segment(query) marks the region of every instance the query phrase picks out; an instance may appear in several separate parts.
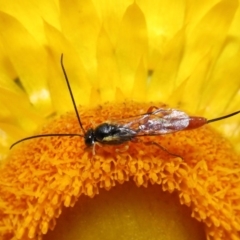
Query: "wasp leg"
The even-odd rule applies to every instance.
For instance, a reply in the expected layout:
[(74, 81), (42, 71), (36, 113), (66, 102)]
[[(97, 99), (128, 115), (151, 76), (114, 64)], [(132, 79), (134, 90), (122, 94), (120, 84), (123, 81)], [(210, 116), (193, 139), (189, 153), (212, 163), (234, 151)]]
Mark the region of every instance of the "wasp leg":
[(145, 144), (150, 145), (154, 145), (158, 147), (162, 150), (166, 152), (170, 155), (172, 155), (172, 156), (181, 158), (183, 161), (183, 158), (181, 156), (170, 152), (165, 148), (159, 144), (153, 141), (149, 141), (151, 142), (144, 142)]
[(103, 145), (102, 144), (98, 142), (94, 142), (92, 150), (93, 155), (96, 155), (96, 149), (95, 151), (96, 147), (94, 146), (98, 145), (96, 146), (103, 147)]
[(95, 143), (91, 146), (84, 148), (86, 149), (90, 149), (88, 148), (92, 147), (92, 155), (90, 161), (93, 166), (94, 160), (93, 162), (94, 157), (96, 154), (96, 145), (100, 146), (101, 148), (102, 146), (103, 145), (98, 142), (93, 142)]
[(93, 156), (96, 155), (96, 147), (95, 146), (97, 145), (101, 147), (103, 147), (101, 146), (103, 145), (98, 142), (93, 142), (95, 143), (91, 146), (87, 146), (86, 145), (85, 150), (90, 150), (88, 149), (92, 148), (92, 154)]
[[(155, 106), (150, 106), (147, 111), (148, 114), (150, 114), (154, 112), (154, 110), (156, 110), (160, 108)], [(161, 107), (162, 108), (166, 107), (167, 105), (166, 104), (162, 104)]]
[(183, 161), (183, 158), (181, 156), (170, 152), (165, 148), (159, 144), (153, 141), (150, 141), (146, 142), (142, 141), (138, 138), (135, 138), (130, 141), (135, 142), (140, 142), (147, 145), (154, 145), (158, 147), (163, 151), (169, 154), (169, 155), (173, 155), (172, 156), (181, 158)]
[(114, 151), (118, 152), (123, 153), (121, 152), (125, 152), (129, 149), (129, 145), (128, 144), (124, 145), (122, 148), (118, 148)]
[(152, 110), (157, 110), (159, 108), (155, 106), (150, 106), (147, 111), (147, 113), (152, 113), (154, 111)]

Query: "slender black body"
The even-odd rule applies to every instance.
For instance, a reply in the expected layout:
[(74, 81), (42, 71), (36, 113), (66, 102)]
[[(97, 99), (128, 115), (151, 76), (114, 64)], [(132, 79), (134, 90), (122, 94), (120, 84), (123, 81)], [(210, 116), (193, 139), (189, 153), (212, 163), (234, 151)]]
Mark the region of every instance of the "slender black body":
[(104, 144), (109, 144), (113, 145), (120, 144), (127, 141), (131, 141), (137, 134), (137, 132), (129, 128), (117, 126), (117, 125), (107, 123), (103, 123), (98, 126), (94, 129), (90, 129), (84, 134), (85, 144), (88, 146), (94, 145), (95, 141)]
[[(212, 122), (221, 120), (238, 114), (240, 111), (235, 112), (218, 118), (207, 120), (206, 118), (193, 116), (189, 116), (184, 112), (179, 110), (168, 108), (169, 109), (164, 108), (150, 107), (148, 111), (144, 114), (131, 117), (110, 122), (106, 122), (98, 125), (95, 129), (91, 128), (86, 131), (84, 130), (76, 105), (66, 72), (63, 63), (63, 55), (61, 55), (61, 65), (73, 104), (80, 128), (83, 134), (61, 133), (57, 133), (41, 134), (28, 137), (19, 140), (11, 145), (10, 149), (17, 144), (30, 139), (44, 137), (54, 137), (58, 136), (67, 137), (79, 137), (84, 138), (86, 146), (93, 146), (97, 142), (102, 144), (115, 145), (130, 141), (137, 137), (146, 136), (153, 136), (166, 134), (180, 131), (193, 129)], [(156, 143), (152, 142), (152, 144), (159, 146), (162, 150), (168, 151)], [(172, 155), (178, 156), (177, 155), (169, 153)], [(157, 109), (154, 111), (151, 109)]]

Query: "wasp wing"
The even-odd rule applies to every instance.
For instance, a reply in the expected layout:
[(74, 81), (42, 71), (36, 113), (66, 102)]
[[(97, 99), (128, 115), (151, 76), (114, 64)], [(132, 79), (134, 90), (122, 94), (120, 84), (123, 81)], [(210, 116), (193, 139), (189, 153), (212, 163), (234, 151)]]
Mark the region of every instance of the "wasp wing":
[(124, 129), (129, 129), (129, 134), (133, 136), (157, 135), (161, 135), (175, 132), (183, 130), (188, 127), (190, 118), (185, 112), (174, 109), (169, 109), (159, 108), (153, 112), (124, 119), (110, 121), (110, 123), (115, 125), (119, 128)]

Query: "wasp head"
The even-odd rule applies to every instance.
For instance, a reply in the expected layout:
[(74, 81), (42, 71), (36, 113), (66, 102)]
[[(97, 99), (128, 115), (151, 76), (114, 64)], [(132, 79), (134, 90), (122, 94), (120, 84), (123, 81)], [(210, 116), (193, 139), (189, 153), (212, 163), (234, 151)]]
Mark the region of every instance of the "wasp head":
[(94, 131), (92, 128), (90, 129), (85, 133), (84, 137), (85, 143), (87, 146), (91, 146), (93, 145), (95, 141), (95, 136)]

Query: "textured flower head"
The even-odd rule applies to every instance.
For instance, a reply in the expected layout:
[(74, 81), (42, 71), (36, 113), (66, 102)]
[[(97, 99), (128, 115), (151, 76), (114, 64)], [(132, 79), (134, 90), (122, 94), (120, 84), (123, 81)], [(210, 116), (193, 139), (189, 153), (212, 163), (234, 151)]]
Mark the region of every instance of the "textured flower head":
[[(205, 116), (209, 119), (239, 110), (239, 85), (240, 14), (237, 0), (199, 2), (191, 1), (184, 2), (174, 1), (135, 2), (121, 1), (111, 2), (101, 1), (74, 1), (49, 1), (39, 2), (33, 1), (21, 4), (0, 2), (1, 57), (0, 70), (0, 137), (0, 156), (2, 160), (0, 176), (0, 232), (4, 239), (24, 239), (41, 237), (57, 225), (57, 219), (65, 208), (80, 202), (84, 205), (83, 195), (93, 197), (104, 191), (100, 188), (111, 190), (118, 183), (133, 182), (138, 186), (144, 186), (151, 190), (150, 184), (157, 184), (160, 194), (157, 198), (165, 198), (161, 190), (170, 192), (174, 199), (187, 206), (193, 217), (203, 224), (208, 239), (239, 239), (240, 221), (239, 157), (235, 152), (239, 152), (239, 116), (214, 123), (214, 127), (233, 143), (234, 147), (208, 126), (191, 131), (184, 131), (163, 136), (145, 136), (136, 141), (121, 145), (95, 146), (96, 154), (84, 145), (84, 139), (80, 137), (54, 137), (33, 139), (17, 145), (9, 153), (9, 147), (14, 141), (33, 134), (60, 133), (82, 133), (71, 102), (60, 63), (60, 55), (64, 53), (64, 64), (77, 103), (84, 129), (88, 129), (111, 119), (121, 119), (146, 113), (150, 106), (168, 106), (182, 109), (195, 115)], [(100, 221), (105, 233), (116, 237), (118, 231), (110, 229), (113, 222), (106, 223), (103, 216)], [(141, 219), (148, 219), (140, 203), (143, 195), (139, 194), (137, 199), (132, 199), (131, 210), (136, 205), (140, 206), (137, 211), (143, 213)], [(126, 234), (131, 230), (135, 237), (142, 236), (141, 227), (137, 230), (132, 227), (127, 230)], [(119, 210), (117, 214), (119, 222), (131, 223), (132, 219), (123, 218)], [(127, 185), (124, 194), (134, 189), (134, 185)], [(109, 204), (107, 209), (109, 214), (117, 210)], [(81, 233), (85, 231), (91, 234), (98, 231), (92, 229), (87, 231), (84, 227)], [(172, 229), (166, 233), (166, 238), (176, 231)], [(149, 229), (152, 237), (160, 233)], [(190, 230), (181, 236), (184, 240)], [(161, 229), (166, 225), (167, 217)], [(56, 235), (51, 238), (61, 239)], [(150, 236), (144, 233), (146, 239)]]

